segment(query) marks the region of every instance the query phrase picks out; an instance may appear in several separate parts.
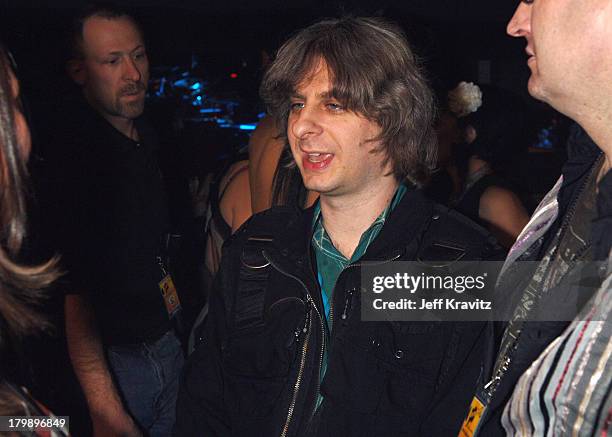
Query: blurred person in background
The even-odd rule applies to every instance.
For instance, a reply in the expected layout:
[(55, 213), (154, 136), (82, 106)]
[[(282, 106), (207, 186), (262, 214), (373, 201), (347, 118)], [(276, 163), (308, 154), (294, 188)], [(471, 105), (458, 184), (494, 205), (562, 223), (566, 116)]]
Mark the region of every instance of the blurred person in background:
[(251, 202), (251, 192), (249, 184), (249, 160), (242, 160), (230, 165), (218, 181), (212, 183), (210, 197), (210, 216), (207, 226), (206, 255), (206, 267), (211, 277), (215, 275), (220, 265), (222, 244), (252, 215)]
[(479, 86), (472, 83), (461, 82), (456, 88), (449, 93), (449, 108), (458, 117), (464, 140), (464, 146), (454, 146), (461, 152), (455, 154), (461, 182), (461, 189), (452, 203), (457, 210), (488, 229), (506, 249), (510, 248), (529, 219), (528, 214), (520, 199), (503, 175), (504, 171), (517, 171), (518, 157), (522, 156), (527, 148), (525, 132), (524, 107), (520, 98), (504, 90), (487, 86)]
[(95, 436), (168, 435), (173, 424), (179, 373), (183, 362), (183, 352), (177, 334), (177, 321), (182, 311), (169, 270), (170, 212), (166, 182), (160, 166), (160, 145), (157, 133), (144, 114), (149, 75), (147, 48), (141, 27), (128, 11), (113, 4), (95, 3), (80, 9), (74, 17), (71, 29), (71, 50), (66, 69), (75, 86), (74, 95), (66, 97), (51, 137), (45, 139), (47, 166), (48, 233), (56, 250), (60, 252), (67, 274), (61, 284), (65, 293), (65, 323), (69, 355), (87, 402)]
[(457, 118), (447, 107), (443, 106), (438, 108), (438, 115), (435, 125), (435, 129), (438, 141), (437, 165), (430, 182), (425, 190), (428, 196), (437, 202), (446, 205), (450, 203), (451, 199), (459, 193), (461, 189), (461, 183), (457, 168), (455, 164), (453, 153), (457, 146), (462, 140)]

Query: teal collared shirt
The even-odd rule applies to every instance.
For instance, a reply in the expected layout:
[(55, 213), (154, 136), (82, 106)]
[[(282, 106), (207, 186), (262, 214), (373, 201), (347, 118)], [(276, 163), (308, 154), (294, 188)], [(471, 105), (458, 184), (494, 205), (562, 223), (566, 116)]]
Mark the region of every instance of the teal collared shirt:
[[(377, 237), (389, 214), (400, 202), (407, 190), (404, 184), (400, 183), (391, 202), (362, 235), (358, 245), (349, 260), (336, 249), (325, 229), (319, 201), (315, 206), (313, 222), (314, 233), (312, 239), (312, 246), (315, 252), (319, 286), (320, 284), (326, 322), (326, 338), (323, 359), (320, 371), (320, 380), (322, 381), (327, 368), (328, 346), (332, 323), (330, 316), (331, 303), (336, 282), (341, 272), (349, 265), (359, 260), (365, 253), (371, 242)], [(317, 409), (320, 405), (323, 397), (319, 394), (317, 402)]]
[(331, 322), (329, 319), (332, 297), (335, 284), (342, 270), (352, 263), (358, 261), (364, 254), (371, 243), (377, 236), (382, 228), (391, 210), (393, 210), (401, 200), (408, 189), (404, 184), (399, 184), (392, 201), (361, 236), (359, 243), (349, 260), (335, 248), (331, 240), (324, 227), (323, 218), (321, 214), (320, 203), (317, 202), (314, 212), (313, 225), (314, 231), (312, 239), (312, 246), (315, 252), (317, 265), (318, 279), (322, 292), (322, 298), (326, 317), (329, 329), (331, 330)]

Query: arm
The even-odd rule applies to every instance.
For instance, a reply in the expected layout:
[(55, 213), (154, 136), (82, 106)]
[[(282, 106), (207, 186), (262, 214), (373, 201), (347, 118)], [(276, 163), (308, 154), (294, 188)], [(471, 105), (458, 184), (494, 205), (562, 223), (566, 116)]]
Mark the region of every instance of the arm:
[(112, 379), (107, 365), (99, 335), (95, 326), (94, 314), (89, 301), (87, 297), (80, 295), (67, 295), (65, 299), (65, 319), (68, 348), (71, 361), (86, 398), (93, 424), (94, 436), (138, 436), (142, 435), (131, 418), (124, 409), (118, 393)]
[(491, 232), (505, 248), (510, 248), (530, 218), (519, 198), (511, 190), (496, 186), (491, 186), (485, 190), (480, 199), (479, 208), (479, 217), (489, 223), (489, 228)]
[(277, 139), (278, 131), (272, 118), (268, 116), (261, 120), (261, 121), (251, 137), (249, 144), (249, 159), (250, 163), (249, 172), (249, 182), (250, 180), (252, 209), (254, 213), (260, 212), (271, 207), (272, 203), (272, 193), (273, 181), (276, 170), (284, 145), (282, 139)]

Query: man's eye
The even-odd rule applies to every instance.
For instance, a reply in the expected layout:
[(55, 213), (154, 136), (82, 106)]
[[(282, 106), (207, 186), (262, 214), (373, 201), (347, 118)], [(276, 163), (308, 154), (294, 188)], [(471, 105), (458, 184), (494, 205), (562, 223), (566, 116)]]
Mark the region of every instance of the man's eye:
[(326, 105), (328, 109), (334, 112), (338, 112), (344, 110), (344, 108), (341, 104), (334, 102), (329, 102), (331, 103), (327, 103)]
[(140, 52), (142, 53), (136, 53), (134, 56), (135, 59), (140, 60), (146, 57), (146, 53), (144, 52)]
[(290, 105), (290, 110), (293, 112), (302, 109), (304, 106), (305, 105), (301, 102), (292, 102)]
[(104, 62), (105, 64), (114, 65), (118, 63), (119, 62), (119, 58), (113, 58), (109, 59)]

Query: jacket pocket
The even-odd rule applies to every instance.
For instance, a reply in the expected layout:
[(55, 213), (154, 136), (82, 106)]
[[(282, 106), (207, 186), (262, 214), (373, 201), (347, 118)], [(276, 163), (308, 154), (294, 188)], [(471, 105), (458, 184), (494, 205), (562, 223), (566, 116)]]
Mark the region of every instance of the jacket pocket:
[(263, 325), (252, 328), (236, 330), (229, 335), (223, 348), (223, 368), (226, 375), (228, 394), (239, 414), (258, 417), (265, 416), (270, 413), (287, 382), (297, 356), (298, 340), (295, 333), (300, 331), (304, 320), (303, 305), (299, 299), (285, 299), (279, 303), (271, 305)]
[(354, 411), (381, 416), (401, 416), (409, 427), (416, 426), (420, 418), (426, 411), (435, 392), (437, 379), (444, 357), (446, 341), (443, 327), (439, 324), (409, 323), (393, 324), (386, 322), (357, 322), (348, 327), (346, 332), (335, 340), (326, 376), (322, 386), (322, 392), (331, 403), (340, 402), (347, 408)]
[(380, 400), (379, 411), (383, 415), (404, 416), (407, 424), (411, 422), (414, 427), (426, 413), (432, 400), (435, 395), (441, 368), (444, 362), (448, 340), (447, 325), (440, 323), (416, 322), (405, 322), (403, 323), (388, 323), (382, 328), (381, 343), (376, 352), (381, 368), (385, 370), (384, 388), (383, 395)]

